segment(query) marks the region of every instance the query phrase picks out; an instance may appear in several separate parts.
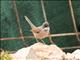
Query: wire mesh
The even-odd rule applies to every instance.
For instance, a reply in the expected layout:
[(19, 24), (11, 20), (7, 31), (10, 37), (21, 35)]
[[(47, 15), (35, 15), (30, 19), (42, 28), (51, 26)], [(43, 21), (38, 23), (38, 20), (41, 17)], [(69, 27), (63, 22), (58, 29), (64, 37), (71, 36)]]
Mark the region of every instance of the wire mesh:
[[(43, 14), (41, 6), (41, 2), (39, 1), (31, 1), (33, 2), (29, 1), (2, 1), (2, 4), (7, 3), (6, 5), (9, 4), (10, 4), (12, 5), (7, 7), (9, 7), (13, 6), (11, 10), (13, 9), (14, 13), (15, 11), (14, 15), (16, 15), (16, 20), (15, 18), (16, 22), (17, 26), (18, 24), (17, 28), (19, 28), (17, 32), (19, 32), (20, 35), (17, 37), (13, 36), (15, 37), (6, 37), (4, 36), (0, 38), (1, 41), (12, 40), (10, 41), (14, 40), (18, 40), (16, 39), (23, 40), (25, 45), (26, 43), (27, 45), (26, 41), (30, 41), (27, 39), (31, 39), (35, 40), (30, 31), (30, 26), (26, 26), (27, 22), (26, 24), (24, 17), (21, 17), (25, 15), (29, 16), (30, 20), (36, 25), (38, 26), (41, 25), (41, 24), (45, 19), (49, 21), (50, 24), (54, 21), (54, 24), (52, 25), (50, 25), (50, 26), (52, 34), (49, 36), (53, 37), (53, 40), (55, 36), (56, 37), (58, 38), (63, 36), (64, 37), (73, 36), (77, 36), (76, 39), (77, 40), (79, 41), (80, 39), (80, 32), (78, 32), (76, 25), (77, 27), (76, 22), (76, 21), (73, 11), (74, 13), (73, 8), (73, 7), (70, 7), (71, 3), (71, 0), (68, 1), (61, 1), (61, 2), (57, 1), (44, 1), (44, 3), (45, 5), (44, 4), (43, 11), (45, 6), (45, 8), (46, 12), (45, 11), (44, 15)], [(53, 28), (56, 23), (55, 23), (56, 21), (55, 20), (52, 20), (52, 18), (53, 16), (53, 19), (54, 19), (58, 18), (58, 15), (56, 18), (56, 14), (55, 12), (58, 11), (59, 8), (61, 10), (62, 10), (62, 11), (57, 13), (61, 13), (63, 10), (63, 13), (65, 10), (66, 9), (67, 9), (69, 14), (70, 18), (68, 17), (66, 17), (70, 19), (69, 20), (71, 19), (72, 21), (73, 22), (69, 21), (72, 22), (67, 26), (71, 26), (72, 30), (69, 29), (69, 32), (64, 33), (66, 32), (64, 30), (63, 34), (61, 30), (61, 32), (56, 32), (58, 33), (56, 35), (55, 33), (56, 31), (55, 30), (59, 31), (57, 30), (59, 29), (60, 31), (61, 27), (57, 27), (57, 26), (54, 28)], [(77, 48), (76, 46), (72, 46), (74, 47), (69, 47), (67, 48), (65, 47), (61, 49), (68, 49)], [(61, 7), (64, 9), (61, 9), (58, 7), (58, 8), (56, 7), (58, 6), (60, 5), (58, 5), (55, 3), (60, 3), (61, 6), (60, 7)], [(57, 19), (58, 21), (57, 20), (58, 24), (59, 24), (62, 16), (59, 16), (59, 17), (60, 19), (60, 20), (58, 19)], [(47, 13), (50, 13), (55, 14), (55, 15), (53, 15), (51, 18), (51, 15)], [(52, 13), (52, 7), (54, 7), (54, 12), (53, 10), (54, 13)], [(47, 14), (47, 18), (43, 19), (45, 18), (43, 16), (46, 15)], [(62, 21), (63, 24), (66, 23), (65, 25), (67, 25), (67, 24), (65, 20), (63, 23)], [(5, 9), (6, 8), (3, 8), (3, 12)], [(78, 44), (79, 45), (78, 47), (79, 49), (80, 47), (80, 45)], [(64, 4), (64, 7), (63, 7), (62, 3)], [(49, 19), (50, 20), (52, 21), (50, 23)], [(71, 14), (69, 12), (73, 12)], [(28, 42), (28, 43), (32, 43), (30, 42), (32, 41)], [(23, 6), (20, 5), (21, 3), (22, 5)], [(10, 21), (9, 19), (8, 23)], [(69, 27), (65, 28), (68, 29), (68, 28)], [(75, 28), (72, 28), (73, 26)], [(6, 34), (4, 32), (5, 36)], [(4, 45), (3, 42), (2, 45)], [(67, 4), (69, 4), (70, 2), (70, 5)], [(5, 6), (5, 5), (1, 5), (4, 6)], [(57, 9), (56, 10), (55, 8), (57, 8)], [(72, 10), (69, 9), (71, 8)], [(67, 12), (66, 14), (68, 15)], [(70, 16), (71, 15), (72, 15), (72, 17)], [(58, 29), (54, 29), (57, 28), (58, 28)], [(1, 33), (2, 34), (3, 36), (3, 33)], [(15, 35), (14, 32), (13, 34)], [(53, 4), (54, 2), (55, 4)], [(27, 13), (26, 11), (27, 9)], [(1, 23), (3, 23), (2, 21)], [(12, 23), (11, 21), (10, 23)], [(23, 3), (25, 4), (22, 4)], [(22, 9), (23, 8), (25, 9)], [(5, 20), (6, 22), (6, 19)], [(3, 29), (3, 26), (2, 27)]]

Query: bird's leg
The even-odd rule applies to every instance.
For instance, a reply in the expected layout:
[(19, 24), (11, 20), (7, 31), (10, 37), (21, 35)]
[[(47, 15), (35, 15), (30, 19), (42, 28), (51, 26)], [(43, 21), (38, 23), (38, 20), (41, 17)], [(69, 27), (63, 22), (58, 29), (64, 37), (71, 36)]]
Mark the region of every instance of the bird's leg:
[(51, 44), (55, 44), (54, 43), (52, 40), (51, 36), (49, 34), (49, 40)]
[(35, 38), (37, 43), (39, 42), (37, 38)]
[(46, 43), (41, 39), (41, 41), (44, 45)]
[(36, 33), (32, 32), (35, 38), (37, 43), (39, 42), (39, 41), (35, 35), (35, 34)]

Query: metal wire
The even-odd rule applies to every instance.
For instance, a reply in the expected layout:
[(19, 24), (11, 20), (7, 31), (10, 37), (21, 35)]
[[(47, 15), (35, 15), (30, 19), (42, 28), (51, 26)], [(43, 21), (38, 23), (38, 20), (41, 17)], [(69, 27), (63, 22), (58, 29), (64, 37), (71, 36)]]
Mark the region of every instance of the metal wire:
[[(69, 0), (69, 5), (70, 9), (73, 22), (73, 26), (74, 26), (75, 33), (67, 33), (55, 34), (51, 34), (50, 37), (56, 37), (69, 36), (73, 36), (74, 35), (75, 37), (75, 34), (79, 42), (80, 40), (79, 38), (80, 32), (77, 31), (76, 23), (73, 10), (71, 0)], [(16, 14), (16, 17), (19, 28), (19, 31), (21, 36), (19, 37), (7, 38), (0, 38), (0, 40), (11, 40), (22, 39), (24, 42), (24, 38), (34, 38), (34, 36), (23, 36), (22, 30), (21, 27), (20, 23), (19, 19), (20, 21), (19, 17), (16, 5), (15, 1), (13, 1), (14, 10)], [(45, 21), (47, 20), (47, 19), (44, 7), (43, 0), (41, 0), (41, 3), (44, 17)], [(60, 49), (69, 49), (76, 48), (80, 48), (80, 46), (75, 46), (71, 47), (64, 47)]]
[(22, 29), (20, 23), (19, 15), (17, 9), (16, 3), (15, 0), (13, 2), (14, 11), (16, 15), (16, 18), (19, 29), (20, 35), (23, 42), (26, 47), (26, 43), (25, 43), (23, 34)]
[(71, 0), (68, 0), (70, 9), (71, 14), (72, 18), (72, 20), (75, 32), (76, 32), (76, 36), (79, 42), (80, 42), (80, 38), (79, 37), (77, 28), (76, 23), (76, 22), (73, 9)]
[(44, 4), (43, 0), (41, 0), (41, 5), (43, 13), (44, 19), (46, 22), (47, 20), (47, 18), (44, 6)]
[[(63, 33), (59, 34), (54, 34), (48, 35), (52, 37), (56, 37), (69, 36), (75, 36), (77, 34), (75, 33)], [(0, 40), (11, 40), (22, 39), (21, 37), (15, 37), (11, 38), (0, 38)], [(30, 38), (30, 39), (35, 37), (33, 36), (24, 36), (24, 38)], [(80, 35), (80, 32), (78, 32), (78, 35)]]
[(62, 50), (67, 49), (72, 49), (77, 48), (75, 49), (80, 49), (80, 46), (74, 46), (70, 47), (63, 47), (61, 48)]
[[(43, 14), (45, 22), (49, 22), (47, 20), (46, 12), (45, 11), (44, 4), (43, 0), (41, 0), (41, 3)], [(53, 43), (52, 38), (49, 36), (50, 43), (54, 44)]]
[[(63, 33), (59, 34), (53, 34), (49, 36), (54, 37), (66, 36), (71, 36), (69, 35), (73, 36), (71, 35), (76, 35), (76, 33)], [(78, 32), (78, 35), (80, 35), (80, 32)]]

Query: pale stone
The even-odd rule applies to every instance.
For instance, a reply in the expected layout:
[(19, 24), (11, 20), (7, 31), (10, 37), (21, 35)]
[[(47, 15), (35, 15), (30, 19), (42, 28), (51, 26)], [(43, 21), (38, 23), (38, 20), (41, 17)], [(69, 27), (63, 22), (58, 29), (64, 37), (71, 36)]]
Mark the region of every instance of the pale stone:
[(79, 49), (74, 51), (73, 53), (69, 53), (65, 54), (66, 53), (62, 51), (58, 46), (54, 45), (48, 45), (41, 43), (36, 43), (30, 46), (25, 48), (20, 49), (15, 53), (10, 55), (13, 57), (13, 60), (80, 60), (80, 50)]
[(65, 56), (65, 60), (75, 60), (74, 57), (75, 56), (70, 53), (67, 53)]
[(26, 60), (26, 56), (28, 55), (31, 48), (32, 47), (29, 47), (20, 49), (15, 53), (11, 54), (11, 55), (13, 59), (14, 60)]
[(77, 60), (80, 60), (80, 49), (75, 50), (72, 54), (73, 55), (75, 56), (73, 57)]

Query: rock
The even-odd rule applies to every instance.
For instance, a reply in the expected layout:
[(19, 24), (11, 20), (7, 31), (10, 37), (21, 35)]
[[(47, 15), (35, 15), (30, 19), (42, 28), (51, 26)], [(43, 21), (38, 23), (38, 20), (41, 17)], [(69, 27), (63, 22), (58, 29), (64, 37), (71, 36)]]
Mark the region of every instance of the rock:
[(54, 45), (50, 45), (49, 49), (50, 47), (49, 51), (50, 49), (51, 53), (49, 56), (50, 59), (48, 60), (52, 59), (50, 60), (63, 60), (63, 58), (65, 54), (58, 46)]
[(27, 57), (29, 57), (26, 59), (31, 59), (32, 58), (34, 60), (34, 59), (43, 60), (62, 60), (63, 58), (64, 53), (60, 48), (55, 45), (46, 45), (41, 43), (37, 43), (36, 45), (35, 43), (31, 49), (31, 51)]
[(80, 49), (75, 50), (73, 53), (69, 53), (65, 54), (66, 53), (62, 51), (58, 46), (54, 45), (48, 45), (41, 43), (36, 43), (30, 46), (25, 48), (20, 49), (15, 53), (10, 55), (13, 57), (13, 60), (80, 60)]
[(75, 60), (74, 57), (75, 56), (70, 53), (67, 53), (65, 56), (65, 60)]
[(73, 55), (74, 55), (75, 60), (80, 60), (80, 49), (75, 50), (72, 54)]
[(20, 49), (15, 53), (11, 54), (11, 55), (13, 59), (14, 60), (26, 60), (26, 56), (28, 55), (31, 48), (31, 47), (32, 46)]
[(80, 49), (75, 50), (73, 53), (67, 53), (65, 56), (65, 60), (80, 60)]
[(55, 45), (48, 45), (41, 43), (36, 43), (34, 44), (29, 47), (23, 48), (17, 51), (16, 53), (12, 54), (13, 60), (62, 60), (64, 58), (62, 57), (64, 53), (60, 48)]

